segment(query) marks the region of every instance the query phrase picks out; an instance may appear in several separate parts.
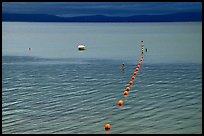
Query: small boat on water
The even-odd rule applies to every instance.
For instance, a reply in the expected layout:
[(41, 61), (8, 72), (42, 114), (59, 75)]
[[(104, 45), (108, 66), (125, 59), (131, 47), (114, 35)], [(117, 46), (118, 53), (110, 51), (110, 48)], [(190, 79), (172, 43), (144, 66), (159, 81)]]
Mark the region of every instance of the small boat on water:
[(86, 46), (83, 44), (79, 44), (78, 46), (78, 50), (86, 50)]

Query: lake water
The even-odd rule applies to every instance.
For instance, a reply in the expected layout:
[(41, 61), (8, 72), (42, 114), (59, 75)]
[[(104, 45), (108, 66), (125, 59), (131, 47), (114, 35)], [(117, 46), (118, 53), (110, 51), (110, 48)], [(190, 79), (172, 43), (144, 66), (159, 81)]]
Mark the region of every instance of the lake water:
[[(174, 23), (24, 23), (2, 22), (2, 84), (2, 133), (94, 133), (98, 134), (115, 133), (180, 133), (202, 133), (202, 22)], [(141, 39), (149, 52), (145, 52), (145, 56), (138, 74), (134, 82), (128, 97), (124, 97), (123, 93), (129, 82), (137, 65), (141, 55)], [(81, 43), (86, 44), (87, 51), (78, 51), (77, 46)], [(107, 132), (103, 128), (109, 122), (111, 126), (111, 130)], [(123, 107), (119, 107), (117, 103), (121, 98), (124, 102)], [(125, 63), (125, 71), (121, 72), (121, 63)], [(33, 49), (28, 52), (28, 48)]]
[[(140, 43), (143, 39), (146, 48), (148, 48), (148, 56), (146, 62), (160, 63), (167, 62), (173, 63), (178, 62), (189, 62), (187, 63), (195, 62), (202, 63), (202, 23), (191, 23), (193, 22), (185, 23), (7, 23), (3, 22), (2, 33), (3, 44), (2, 51), (3, 55), (27, 55), (40, 57), (59, 58), (87, 58), (118, 59), (126, 61), (127, 60), (134, 60), (140, 57), (141, 49)], [(88, 49), (86, 52), (77, 52), (77, 46), (82, 43), (86, 45)], [(32, 48), (32, 52), (28, 52), (28, 47)]]

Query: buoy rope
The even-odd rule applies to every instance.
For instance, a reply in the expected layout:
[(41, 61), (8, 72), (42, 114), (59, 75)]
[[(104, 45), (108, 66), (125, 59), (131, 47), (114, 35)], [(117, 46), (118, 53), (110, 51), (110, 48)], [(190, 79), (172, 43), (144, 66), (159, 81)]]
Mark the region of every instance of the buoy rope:
[[(142, 62), (144, 58), (144, 44), (142, 40), (141, 43), (142, 53), (139, 61), (136, 68), (135, 69), (135, 70), (132, 77), (131, 76), (131, 81), (129, 82), (129, 86), (124, 90), (127, 90), (123, 93), (126, 98), (127, 98), (129, 93), (131, 89), (129, 88), (133, 86), (133, 83), (135, 79), (139, 72)], [(118, 102), (118, 106), (121, 107), (122, 107), (124, 103), (123, 100), (119, 100)], [(105, 126), (105, 130), (108, 131), (109, 131), (111, 127), (110, 124), (106, 124)]]

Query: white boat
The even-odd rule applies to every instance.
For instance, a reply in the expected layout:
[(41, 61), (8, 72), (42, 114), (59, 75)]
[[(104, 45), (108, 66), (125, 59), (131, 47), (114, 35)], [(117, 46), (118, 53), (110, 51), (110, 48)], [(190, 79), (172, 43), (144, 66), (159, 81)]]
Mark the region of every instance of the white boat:
[(78, 45), (78, 50), (86, 50), (86, 49), (85, 45), (81, 44)]

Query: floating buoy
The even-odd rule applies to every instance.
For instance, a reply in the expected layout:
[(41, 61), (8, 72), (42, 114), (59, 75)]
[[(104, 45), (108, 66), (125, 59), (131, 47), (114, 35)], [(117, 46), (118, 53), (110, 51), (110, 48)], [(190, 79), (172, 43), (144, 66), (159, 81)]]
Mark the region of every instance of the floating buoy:
[(106, 124), (105, 126), (105, 130), (108, 131), (109, 131), (111, 127), (110, 124)]
[(130, 87), (126, 87), (126, 91), (130, 92), (128, 91), (130, 91)]
[(124, 94), (126, 97), (128, 95), (128, 91), (125, 91)]
[(120, 100), (119, 99), (118, 104), (120, 107), (123, 106), (123, 102), (124, 101)]
[(144, 43), (142, 39), (141, 43), (141, 47), (144, 47)]
[[(129, 85), (132, 86), (133, 85), (133, 79), (134, 81), (136, 76), (137, 75), (143, 60), (144, 56), (144, 45), (143, 41), (141, 41), (142, 53), (141, 57), (136, 68), (136, 72), (135, 70), (134, 74), (131, 79), (132, 79), (132, 81), (129, 82)], [(128, 97), (128, 94), (130, 90), (130, 87), (126, 87), (126, 91), (123, 92), (125, 93), (123, 93), (125, 97)], [(111, 127), (110, 124), (106, 124), (105, 126), (105, 130), (107, 131), (110, 130)], [(123, 106), (124, 102), (123, 104), (123, 100), (119, 100), (118, 103), (119, 107)], [(124, 69), (123, 66), (124, 68), (124, 64), (122, 64), (122, 69)], [(147, 49), (146, 47), (146, 51), (147, 53)]]
[(134, 80), (135, 78), (133, 75), (131, 79)]
[(132, 80), (131, 82), (130, 80), (129, 85), (132, 86), (133, 84)]
[(31, 51), (31, 48), (28, 48), (29, 51)]

